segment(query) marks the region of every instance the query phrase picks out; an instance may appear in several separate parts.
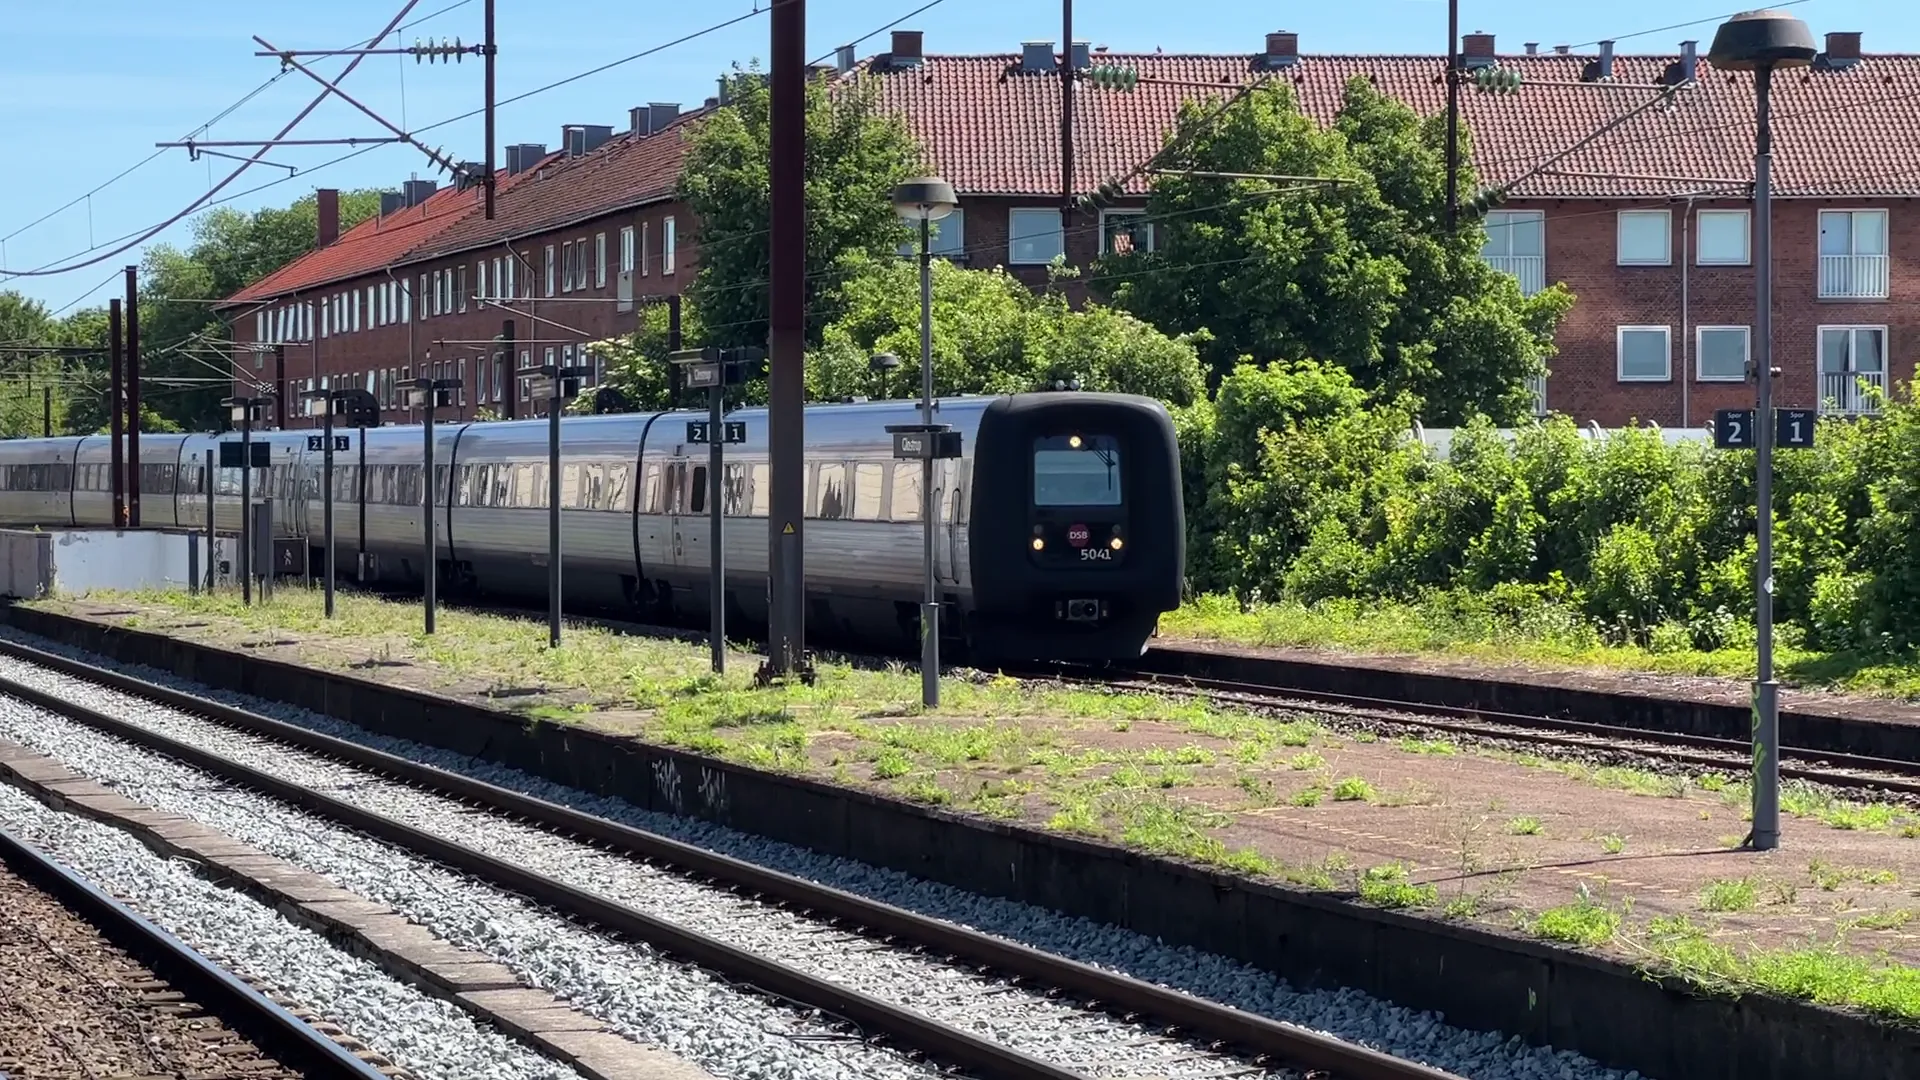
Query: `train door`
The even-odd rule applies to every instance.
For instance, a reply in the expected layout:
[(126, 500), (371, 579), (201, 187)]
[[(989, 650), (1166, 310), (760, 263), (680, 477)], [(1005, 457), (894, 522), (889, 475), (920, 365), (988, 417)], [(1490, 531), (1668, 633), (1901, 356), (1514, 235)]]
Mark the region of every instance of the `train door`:
[[(688, 500), (689, 462), (683, 457), (676, 457), (664, 462), (662, 481), (663, 485), (662, 499), (667, 517), (670, 563), (675, 577), (682, 577), (688, 562), (687, 550), (689, 542)], [(704, 468), (700, 474), (704, 480)]]
[(935, 567), (939, 582), (946, 585), (957, 584), (956, 568), (958, 556), (955, 545), (962, 526), (964, 485), (964, 477), (959, 460), (936, 461), (934, 472), (936, 520)]
[(689, 608), (705, 608), (711, 593), (705, 586), (711, 570), (710, 540), (711, 536), (710, 506), (708, 499), (709, 467), (704, 457), (697, 459), (690, 458), (680, 464), (678, 515), (675, 520), (675, 552), (677, 566), (687, 578), (703, 583), (696, 596), (689, 598)]

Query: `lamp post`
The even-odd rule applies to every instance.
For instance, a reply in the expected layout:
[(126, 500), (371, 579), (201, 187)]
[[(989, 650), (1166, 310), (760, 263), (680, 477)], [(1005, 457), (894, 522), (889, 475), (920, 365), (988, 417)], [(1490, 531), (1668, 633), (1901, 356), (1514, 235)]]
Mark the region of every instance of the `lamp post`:
[(462, 385), (458, 378), (416, 378), (410, 390), (410, 404), (424, 412), (423, 538), (425, 555), (424, 634), (434, 634), (437, 598), (437, 551), (435, 541), (434, 517), (437, 503), (436, 494), (433, 428), (436, 407), (451, 404), (451, 392)]
[(561, 417), (564, 404), (577, 396), (580, 379), (592, 373), (592, 367), (548, 365), (538, 369), (545, 385), (549, 420), (548, 456), (549, 546), (549, 648), (558, 648), (561, 642), (562, 586), (561, 512), (561, 471), (560, 448)]
[[(230, 419), (240, 425), (242, 435), (240, 468), (242, 505), (240, 567), (243, 590), (243, 604), (251, 605), (252, 587), (252, 521), (251, 474), (253, 467), (251, 448), (251, 432), (255, 410), (272, 404), (275, 399), (268, 396), (236, 396), (223, 399), (222, 404), (230, 409)], [(213, 513), (212, 486), (210, 477), (208, 505), (210, 521)]]
[(1771, 318), (1771, 79), (1775, 68), (1807, 66), (1817, 53), (1810, 30), (1803, 21), (1776, 10), (1740, 12), (1718, 28), (1707, 59), (1716, 69), (1754, 72), (1757, 104), (1757, 134), (1755, 151), (1754, 254), (1756, 269), (1756, 318), (1751, 367), (1757, 386), (1754, 431), (1756, 450), (1757, 554), (1755, 572), (1757, 660), (1753, 697), (1753, 746), (1752, 827), (1749, 844), (1756, 851), (1772, 850), (1779, 844), (1779, 717), (1778, 688), (1773, 669), (1772, 463), (1775, 438), (1772, 391)]
[(875, 387), (874, 400), (884, 400), (886, 396), (886, 383), (892, 372), (901, 366), (901, 359), (893, 353), (883, 352), (870, 357), (869, 368), (875, 378)]
[[(323, 433), (320, 438), (323, 460), (321, 487), (323, 492), (323, 580), (325, 617), (331, 620), (335, 616), (336, 570), (333, 469), (336, 446), (334, 431), (336, 416), (343, 416), (349, 425), (359, 426), (362, 469), (364, 475), (365, 429), (379, 424), (378, 406), (369, 392), (357, 387), (329, 387), (304, 393), (308, 417), (323, 416)], [(362, 510), (362, 527), (364, 531), (364, 504)]]
[(934, 390), (931, 341), (931, 244), (932, 223), (949, 215), (958, 204), (951, 184), (938, 178), (921, 178), (905, 181), (893, 190), (893, 205), (903, 217), (918, 224), (921, 307), (921, 423), (917, 432), (895, 428), (895, 457), (918, 457), (922, 464), (923, 569), (925, 592), (921, 615), (923, 705), (931, 709), (939, 704), (939, 610), (935, 558), (937, 504), (934, 493), (934, 460), (958, 456), (957, 439), (942, 437), (953, 434), (934, 422)]

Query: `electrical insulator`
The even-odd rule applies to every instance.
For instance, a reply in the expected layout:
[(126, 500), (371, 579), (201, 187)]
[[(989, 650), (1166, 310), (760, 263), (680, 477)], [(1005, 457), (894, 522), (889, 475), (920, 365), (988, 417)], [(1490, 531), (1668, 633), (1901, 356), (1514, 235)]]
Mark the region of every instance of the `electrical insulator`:
[(1507, 193), (1501, 188), (1483, 188), (1474, 195), (1462, 206), (1462, 210), (1474, 217), (1482, 217), (1491, 210), (1505, 203), (1507, 199)]
[(1088, 80), (1097, 88), (1131, 93), (1136, 87), (1139, 77), (1137, 69), (1129, 66), (1115, 65), (1094, 65), (1089, 69)]
[(1518, 93), (1522, 82), (1522, 74), (1518, 70), (1495, 67), (1486, 67), (1475, 70), (1473, 80), (1477, 91), (1481, 93), (1508, 94)]

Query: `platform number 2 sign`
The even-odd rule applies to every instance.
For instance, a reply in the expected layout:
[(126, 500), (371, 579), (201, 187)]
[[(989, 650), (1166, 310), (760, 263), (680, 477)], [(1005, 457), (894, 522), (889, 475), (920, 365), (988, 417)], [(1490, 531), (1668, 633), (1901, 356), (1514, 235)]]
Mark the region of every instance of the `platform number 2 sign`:
[[(1714, 418), (1714, 445), (1722, 449), (1749, 449), (1755, 446), (1756, 411), (1751, 409), (1725, 409), (1716, 411)], [(1814, 446), (1816, 415), (1813, 409), (1776, 409), (1774, 417), (1774, 446), (1783, 449), (1808, 449)]]

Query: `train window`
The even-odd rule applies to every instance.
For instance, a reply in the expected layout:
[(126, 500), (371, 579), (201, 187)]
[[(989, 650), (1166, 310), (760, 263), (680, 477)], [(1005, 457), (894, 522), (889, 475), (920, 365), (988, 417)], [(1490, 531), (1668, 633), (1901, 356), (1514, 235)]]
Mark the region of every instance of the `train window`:
[(639, 503), (643, 513), (656, 514), (660, 513), (659, 501), (660, 483), (660, 466), (656, 463), (647, 463), (644, 467)]
[(895, 521), (918, 521), (921, 517), (921, 478), (922, 464), (911, 461), (896, 461), (893, 468), (890, 517)]
[(563, 463), (561, 469), (561, 483), (560, 506), (564, 509), (581, 509), (581, 502), (586, 486), (583, 475), (583, 466), (577, 463)]
[(746, 481), (747, 475), (745, 467), (736, 463), (725, 464), (723, 471), (723, 514), (730, 516), (740, 516), (746, 509)]
[(692, 473), (692, 480), (688, 490), (688, 505), (690, 514), (703, 514), (707, 512), (708, 470), (706, 466), (694, 466)]
[(436, 465), (434, 476), (435, 486), (433, 500), (435, 505), (447, 505), (450, 487), (449, 478), (449, 465)]
[(1119, 444), (1116, 439), (1104, 435), (1046, 437), (1036, 440), (1034, 452), (1034, 506), (1116, 506), (1122, 502)]
[(769, 464), (762, 462), (751, 466), (750, 493), (750, 511), (751, 516), (764, 517), (770, 514), (770, 499)]
[(846, 466), (840, 462), (822, 463), (819, 467), (819, 477), (816, 487), (816, 516), (826, 520), (835, 520), (847, 517)]
[(851, 482), (851, 517), (857, 520), (870, 521), (880, 521), (883, 487), (886, 481), (883, 466), (877, 463), (859, 463), (854, 466)]
[(665, 513), (680, 514), (684, 506), (682, 494), (685, 478), (685, 465), (681, 463), (673, 463), (667, 466), (665, 488), (663, 495)]
[(628, 490), (631, 468), (625, 464), (616, 464), (609, 467), (608, 474), (608, 486), (604, 508), (615, 511), (623, 511), (627, 509)]
[(27, 470), (26, 484), (25, 489), (31, 491), (47, 491), (47, 470), (45, 465), (28, 465)]

